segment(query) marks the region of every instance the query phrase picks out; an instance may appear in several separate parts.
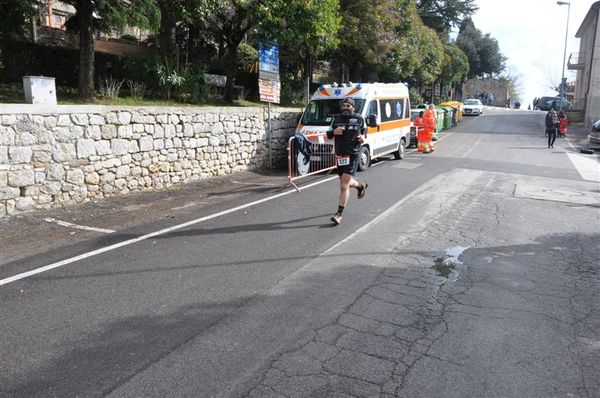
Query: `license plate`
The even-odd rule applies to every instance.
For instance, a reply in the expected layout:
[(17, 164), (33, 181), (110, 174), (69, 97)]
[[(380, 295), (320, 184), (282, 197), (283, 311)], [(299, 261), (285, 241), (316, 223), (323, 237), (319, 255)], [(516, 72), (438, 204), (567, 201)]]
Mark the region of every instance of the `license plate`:
[(340, 166), (344, 166), (349, 165), (350, 161), (350, 158), (348, 157), (338, 157), (337, 160), (337, 165)]
[(319, 156), (314, 156), (314, 155), (310, 157), (310, 160), (313, 161), (321, 161), (321, 157)]

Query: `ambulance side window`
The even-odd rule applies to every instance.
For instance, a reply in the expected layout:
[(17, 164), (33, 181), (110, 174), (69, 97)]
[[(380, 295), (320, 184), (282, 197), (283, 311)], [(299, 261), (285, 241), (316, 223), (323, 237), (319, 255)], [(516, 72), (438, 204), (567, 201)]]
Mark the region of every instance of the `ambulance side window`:
[[(367, 117), (372, 114), (379, 116), (377, 102), (376, 100), (372, 100), (374, 101), (370, 101), (369, 104), (368, 110), (366, 114)], [(379, 118), (378, 119), (379, 121)]]

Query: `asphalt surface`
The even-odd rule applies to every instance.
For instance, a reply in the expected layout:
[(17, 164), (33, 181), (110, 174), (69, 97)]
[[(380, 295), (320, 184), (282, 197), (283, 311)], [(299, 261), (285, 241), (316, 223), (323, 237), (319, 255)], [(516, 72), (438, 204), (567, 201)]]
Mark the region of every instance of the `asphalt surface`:
[[(0, 262), (0, 397), (84, 396), (228, 396), (577, 397), (600, 397), (600, 271), (600, 168), (597, 155), (577, 154), (586, 132), (573, 128), (569, 140), (558, 140), (554, 150), (546, 148), (542, 112), (487, 109), (483, 116), (469, 118), (442, 135), (433, 155), (410, 153), (403, 161), (384, 159), (356, 178), (370, 182), (366, 197), (359, 201), (353, 194), (341, 225), (334, 228), (328, 220), (337, 207), (337, 179), (328, 175), (307, 179), (299, 193), (285, 186), (285, 170), (235, 175), (159, 192), (131, 195), (81, 206), (1, 220)], [(110, 233), (60, 226), (55, 220), (114, 231)], [(13, 281), (9, 278), (50, 265), (54, 268)]]

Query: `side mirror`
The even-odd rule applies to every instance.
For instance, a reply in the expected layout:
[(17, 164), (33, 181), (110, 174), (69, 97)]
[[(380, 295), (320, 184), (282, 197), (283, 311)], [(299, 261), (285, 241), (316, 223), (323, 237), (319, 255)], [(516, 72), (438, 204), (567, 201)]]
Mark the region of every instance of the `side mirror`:
[(377, 115), (373, 114), (369, 114), (367, 118), (367, 126), (370, 127), (376, 127), (378, 126), (377, 119)]

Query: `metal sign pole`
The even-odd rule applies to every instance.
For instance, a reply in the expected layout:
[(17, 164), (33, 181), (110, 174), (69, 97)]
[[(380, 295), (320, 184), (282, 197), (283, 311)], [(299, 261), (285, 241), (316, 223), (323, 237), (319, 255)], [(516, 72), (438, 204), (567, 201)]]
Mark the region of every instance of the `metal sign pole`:
[(268, 102), (268, 159), (269, 161), (268, 166), (270, 170), (272, 167), (272, 135), (271, 114), (271, 102)]

